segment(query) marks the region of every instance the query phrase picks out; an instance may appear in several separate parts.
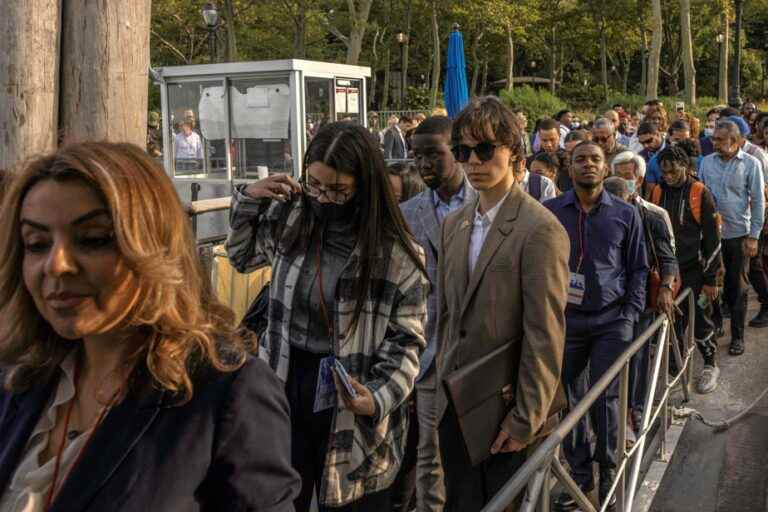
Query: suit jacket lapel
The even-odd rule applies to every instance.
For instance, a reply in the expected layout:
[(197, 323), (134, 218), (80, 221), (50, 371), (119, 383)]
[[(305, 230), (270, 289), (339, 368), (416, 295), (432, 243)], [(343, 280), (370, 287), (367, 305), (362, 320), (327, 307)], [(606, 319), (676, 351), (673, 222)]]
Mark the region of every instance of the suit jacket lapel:
[(426, 190), (419, 203), (419, 218), (423, 232), (424, 232), (432, 246), (435, 253), (439, 250), (440, 227), (438, 221), (434, 205), (431, 198), (431, 192)]
[[(487, 235), (475, 266), (469, 280), (461, 307), (461, 316), (465, 312), (491, 260), (506, 237), (513, 230), (513, 224), (517, 217), (521, 200), (521, 189), (517, 186), (513, 186), (509, 194), (504, 201)], [(469, 239), (466, 244), (468, 253)], [(464, 265), (468, 272), (468, 263)], [(468, 255), (464, 261), (468, 262)]]
[(164, 393), (148, 387), (130, 394), (125, 400), (111, 410), (98, 428), (83, 454), (80, 462), (71, 472), (64, 483), (51, 508), (52, 512), (75, 512), (85, 509), (100, 489), (104, 486), (153, 422), (160, 410)]
[(2, 416), (0, 420), (0, 494), (8, 487), (19, 463), (24, 454), (29, 439), (39, 419), (55, 390), (58, 383), (58, 372), (44, 385), (34, 387), (24, 393), (17, 395), (7, 395), (5, 407), (0, 409)]

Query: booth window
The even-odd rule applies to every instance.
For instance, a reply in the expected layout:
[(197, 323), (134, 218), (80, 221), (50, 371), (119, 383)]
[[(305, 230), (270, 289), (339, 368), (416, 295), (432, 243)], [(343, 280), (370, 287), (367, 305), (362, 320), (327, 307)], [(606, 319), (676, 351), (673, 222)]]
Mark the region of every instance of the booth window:
[(309, 77), (305, 77), (306, 138), (307, 142), (311, 141), (314, 136), (321, 127), (329, 122), (333, 119), (332, 108), (332, 93), (334, 86), (334, 80), (329, 78)]
[(291, 126), (291, 93), (288, 74), (275, 76), (254, 78), (232, 79), (229, 87), (233, 174), (234, 179), (258, 179), (258, 167), (267, 167), (269, 174), (276, 173), (293, 173), (293, 160), (290, 134)]
[(336, 121), (348, 121), (363, 125), (361, 116), (362, 106), (362, 80), (356, 79), (336, 79), (335, 82), (334, 100), (336, 116)]
[(170, 117), (169, 125), (174, 177), (178, 178), (213, 179), (227, 179), (226, 144), (226, 116), (224, 110), (224, 87), (221, 81), (172, 82), (168, 87), (168, 97)]

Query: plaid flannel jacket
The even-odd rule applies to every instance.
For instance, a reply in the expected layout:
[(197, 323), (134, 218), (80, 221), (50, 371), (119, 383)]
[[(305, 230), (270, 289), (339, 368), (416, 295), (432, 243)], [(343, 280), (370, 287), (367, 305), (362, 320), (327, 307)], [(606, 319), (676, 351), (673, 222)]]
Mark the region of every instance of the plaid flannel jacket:
[[(411, 392), (419, 369), (419, 357), (425, 346), (424, 329), (429, 282), (400, 245), (391, 240), (383, 240), (376, 251), (372, 287), (378, 293), (366, 301), (354, 330), (348, 333), (355, 311), (354, 284), (359, 275), (360, 248), (354, 250), (337, 284), (333, 347), (335, 355), (352, 375), (372, 391), (376, 411), (373, 418), (357, 416), (347, 409), (336, 408), (332, 425), (323, 479), (319, 495), (321, 504), (328, 506), (343, 506), (365, 495), (388, 488), (394, 482), (405, 448), (408, 417), (404, 401)], [(305, 260), (305, 251), (286, 251), (301, 233), (303, 208), (301, 199), (285, 203), (253, 199), (245, 195), (243, 185), (234, 191), (226, 249), (231, 264), (243, 274), (265, 265), (272, 265), (267, 333), (260, 339), (259, 356), (266, 361), (284, 382), (288, 376), (294, 288)], [(414, 243), (423, 260), (423, 250)]]

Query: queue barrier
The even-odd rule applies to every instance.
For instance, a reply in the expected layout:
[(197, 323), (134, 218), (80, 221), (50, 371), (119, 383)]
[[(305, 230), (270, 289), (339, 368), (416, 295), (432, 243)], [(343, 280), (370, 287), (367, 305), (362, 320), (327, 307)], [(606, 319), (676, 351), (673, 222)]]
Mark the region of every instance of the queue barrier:
[[(619, 424), (617, 456), (617, 474), (608, 496), (599, 510), (605, 512), (612, 496), (616, 496), (616, 511), (631, 512), (639, 482), (641, 464), (650, 433), (660, 437), (659, 455), (662, 460), (667, 460), (666, 437), (670, 422), (670, 408), (669, 399), (672, 389), (681, 381), (685, 401), (689, 400), (692, 367), (691, 362), (695, 344), (694, 337), (695, 297), (688, 287), (675, 300), (676, 308), (686, 301), (688, 323), (682, 353), (669, 317), (661, 315), (637, 338), (588, 392), (582, 400), (572, 408), (554, 431), (533, 451), (524, 464), (482, 510), (482, 512), (503, 512), (525, 491), (520, 512), (550, 512), (550, 492), (554, 482), (559, 482), (585, 512), (598, 511), (582, 492), (559, 460), (559, 448), (566, 437), (589, 412), (590, 408), (615, 378), (619, 377)], [(632, 357), (655, 337), (659, 342), (650, 369), (650, 381), (644, 403), (641, 429), (631, 450), (626, 448), (626, 432), (628, 408), (629, 368)], [(679, 370), (672, 379), (669, 375), (670, 354), (674, 359)], [(659, 429), (652, 428), (660, 418)]]

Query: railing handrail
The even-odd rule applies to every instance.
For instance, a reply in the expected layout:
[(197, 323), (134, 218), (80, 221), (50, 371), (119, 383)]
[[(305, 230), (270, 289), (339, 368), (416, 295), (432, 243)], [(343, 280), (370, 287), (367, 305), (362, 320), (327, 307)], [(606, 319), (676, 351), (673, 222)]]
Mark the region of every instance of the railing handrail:
[[(482, 510), (482, 512), (501, 512), (519, 495), (544, 465), (548, 463), (567, 435), (588, 412), (597, 400), (620, 374), (633, 356), (660, 330), (667, 319), (664, 315), (658, 315), (651, 325), (624, 351), (605, 373), (589, 390), (582, 400), (576, 404), (554, 430), (546, 438), (513, 476)], [(675, 305), (678, 306), (692, 294), (691, 288), (686, 288), (675, 300)], [(686, 369), (680, 368), (681, 373)]]

